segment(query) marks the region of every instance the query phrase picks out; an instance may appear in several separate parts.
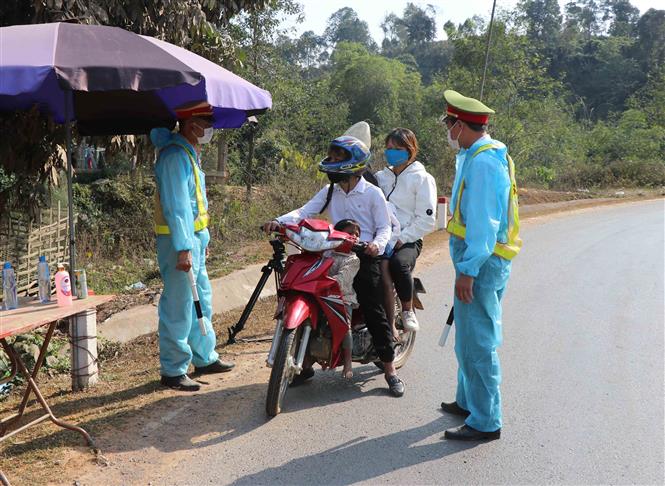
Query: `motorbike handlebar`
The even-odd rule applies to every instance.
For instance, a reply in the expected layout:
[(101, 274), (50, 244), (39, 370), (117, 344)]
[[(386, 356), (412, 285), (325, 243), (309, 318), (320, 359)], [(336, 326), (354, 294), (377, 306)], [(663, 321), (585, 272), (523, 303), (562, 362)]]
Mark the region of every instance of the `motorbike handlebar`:
[[(352, 246), (352, 251), (361, 253), (365, 251), (369, 243), (362, 241), (358, 241)], [(278, 234), (284, 234), (284, 225), (280, 224), (281, 223), (274, 222), (278, 227), (270, 231), (269, 233)], [(262, 225), (258, 227), (260, 231), (264, 231), (264, 226), (266, 225)]]

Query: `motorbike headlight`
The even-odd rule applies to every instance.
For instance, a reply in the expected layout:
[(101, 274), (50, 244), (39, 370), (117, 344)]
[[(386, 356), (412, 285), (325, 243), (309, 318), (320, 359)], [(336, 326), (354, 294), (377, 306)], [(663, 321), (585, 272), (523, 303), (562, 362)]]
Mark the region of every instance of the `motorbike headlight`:
[(287, 229), (286, 234), (289, 239), (305, 250), (313, 252), (318, 252), (333, 249), (339, 246), (342, 242), (342, 240), (329, 240), (330, 231), (313, 231), (305, 227), (301, 227), (298, 232)]

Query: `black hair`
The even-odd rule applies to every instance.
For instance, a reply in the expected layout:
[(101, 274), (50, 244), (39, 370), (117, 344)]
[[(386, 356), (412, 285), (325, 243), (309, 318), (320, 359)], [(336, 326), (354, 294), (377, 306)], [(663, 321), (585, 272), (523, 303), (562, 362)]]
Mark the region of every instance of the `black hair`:
[(464, 121), (465, 124), (472, 130), (476, 132), (481, 132), (486, 131), (487, 127), (487, 124), (481, 124), (468, 122)]
[(351, 219), (343, 219), (339, 221), (334, 225), (334, 229), (338, 231), (343, 231), (345, 227), (351, 226), (355, 226), (360, 232), (360, 227), (359, 225), (355, 220)]

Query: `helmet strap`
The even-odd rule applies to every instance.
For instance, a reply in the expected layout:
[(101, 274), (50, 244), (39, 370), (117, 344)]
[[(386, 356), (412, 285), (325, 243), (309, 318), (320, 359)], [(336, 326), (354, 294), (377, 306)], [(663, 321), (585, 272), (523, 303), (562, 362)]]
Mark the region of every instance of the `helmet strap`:
[(334, 189), (334, 184), (332, 181), (329, 185), (328, 192), (327, 190), (326, 200), (324, 204), (320, 210), (319, 213), (320, 214), (324, 213), (331, 201)]

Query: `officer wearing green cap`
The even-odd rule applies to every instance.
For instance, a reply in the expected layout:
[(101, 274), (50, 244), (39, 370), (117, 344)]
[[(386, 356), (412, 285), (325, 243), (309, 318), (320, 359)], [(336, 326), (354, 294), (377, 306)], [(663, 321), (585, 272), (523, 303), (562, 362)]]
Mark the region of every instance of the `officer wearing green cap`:
[(442, 411), (465, 417), (465, 425), (445, 431), (445, 438), (455, 440), (488, 440), (500, 438), (502, 424), (500, 391), (501, 373), (497, 351), (502, 341), (501, 303), (511, 269), (511, 261), (520, 249), (517, 195), (513, 163), (504, 144), (491, 138), (487, 132), (489, 117), (495, 111), (477, 100), (448, 89), (443, 93), (447, 106), (444, 121), (447, 128), (448, 144), (457, 151), (456, 170), (451, 202), (451, 216), (446, 229), (451, 234), (450, 251), (456, 274), (454, 293), (454, 315), (456, 328), (455, 351), (458, 363), (458, 381), (455, 402), (441, 403)]

